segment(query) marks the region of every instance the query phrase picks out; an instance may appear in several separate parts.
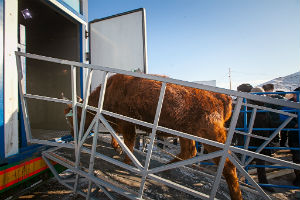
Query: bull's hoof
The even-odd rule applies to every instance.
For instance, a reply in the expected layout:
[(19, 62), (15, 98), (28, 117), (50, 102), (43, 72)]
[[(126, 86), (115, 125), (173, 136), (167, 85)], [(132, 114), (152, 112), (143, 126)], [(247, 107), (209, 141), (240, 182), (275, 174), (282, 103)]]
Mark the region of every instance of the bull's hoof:
[(119, 145), (115, 150), (118, 154), (118, 155), (122, 155), (123, 153), (122, 149)]

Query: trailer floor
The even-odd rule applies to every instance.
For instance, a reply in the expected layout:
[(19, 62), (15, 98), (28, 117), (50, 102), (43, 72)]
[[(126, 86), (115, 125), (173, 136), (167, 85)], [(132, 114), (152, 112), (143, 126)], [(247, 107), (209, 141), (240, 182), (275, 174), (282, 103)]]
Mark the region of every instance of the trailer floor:
[[(204, 193), (208, 194), (212, 186), (213, 179), (202, 175), (198, 169), (202, 168), (205, 172), (209, 173), (217, 167), (213, 166), (202, 165), (200, 166), (181, 167), (174, 170), (169, 170), (165, 172), (157, 174), (161, 177), (170, 179), (175, 182)], [(140, 177), (130, 172), (112, 164), (96, 159), (95, 166), (95, 176), (104, 177), (124, 188), (124, 187), (137, 192), (139, 188)], [(20, 196), (16, 199), (33, 199), (31, 200), (44, 199), (55, 200), (59, 199), (63, 200), (72, 199), (86, 199), (78, 194), (77, 198), (73, 196), (72, 191), (60, 184), (57, 180), (53, 178), (25, 194)], [(147, 181), (144, 194), (148, 197), (154, 199), (197, 199), (197, 198), (179, 191), (157, 182), (153, 181)], [(106, 135), (102, 135), (98, 141), (97, 151), (114, 158), (121, 161), (123, 156), (118, 156), (109, 144), (110, 136)], [(290, 190), (286, 189), (274, 188), (275, 192), (273, 193), (268, 193), (272, 199), (278, 199), (282, 200), (295, 199), (295, 194), (296, 190)], [(274, 179), (268, 172), (269, 181), (273, 184), (290, 185), (295, 175), (291, 172), (286, 172), (280, 177), (274, 175)], [(162, 153), (156, 147), (154, 154), (159, 160), (152, 159), (151, 162), (150, 168), (163, 165), (164, 160), (170, 159), (170, 156)], [(216, 196), (219, 199), (230, 199), (226, 183), (222, 184), (221, 183)], [(73, 151), (69, 149), (60, 148), (56, 153), (61, 156), (63, 156), (73, 162), (75, 161)], [(263, 198), (248, 191), (243, 190), (244, 199), (253, 199), (258, 200)], [(89, 158), (88, 154), (81, 154), (81, 168), (88, 168)], [(140, 153), (134, 152), (139, 161), (143, 164), (145, 160), (145, 156)], [(101, 190), (97, 193), (97, 198), (102, 199), (108, 199)], [(88, 183), (85, 179), (81, 179), (80, 184), (84, 191)], [(112, 192), (113, 196), (117, 199), (125, 199), (124, 197)], [(90, 138), (85, 144), (85, 148), (90, 148), (91, 140)], [(66, 171), (61, 176), (71, 176), (70, 171)], [(255, 174), (251, 175), (255, 178)]]

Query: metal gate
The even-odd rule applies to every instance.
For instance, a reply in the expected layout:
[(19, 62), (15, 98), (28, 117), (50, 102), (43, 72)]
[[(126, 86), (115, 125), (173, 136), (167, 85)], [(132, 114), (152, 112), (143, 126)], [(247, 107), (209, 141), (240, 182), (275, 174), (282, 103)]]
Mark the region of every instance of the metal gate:
[[(300, 165), (267, 156), (260, 153), (277, 134), (297, 115), (292, 113), (265, 107), (243, 102), (244, 99), (268, 103), (292, 108), (296, 109), (300, 109), (299, 103), (281, 100), (209, 86), (168, 78), (132, 72), (93, 65), (24, 53), (16, 52), (19, 81), (19, 88), (26, 131), (27, 141), (31, 143), (35, 143), (53, 146), (50, 150), (43, 152), (43, 157), (52, 172), (59, 182), (87, 199), (94, 198), (93, 194), (100, 189), (106, 194), (109, 199), (115, 199), (111, 192), (132, 199), (143, 199), (148, 197), (144, 195), (145, 183), (148, 180), (153, 180), (167, 186), (201, 199), (214, 199), (220, 184), (225, 161), (228, 158), (236, 167), (240, 175), (245, 177), (251, 185), (251, 187), (243, 186), (241, 190), (249, 190), (260, 195), (266, 199), (271, 199), (264, 191), (251, 177), (244, 168), (255, 158), (262, 159), (269, 162), (294, 169), (300, 170)], [(158, 125), (161, 110), (166, 87), (169, 83), (206, 90), (214, 92), (226, 94), (232, 96), (235, 105), (228, 131), (227, 141), (224, 144), (178, 131), (169, 129)], [(103, 109), (103, 103), (107, 79), (109, 73), (115, 73), (159, 81), (162, 83), (158, 104), (157, 105), (154, 123), (150, 123), (107, 111)], [(66, 143), (59, 141), (40, 140), (32, 137), (27, 107), (27, 99), (33, 99), (68, 104), (72, 104), (73, 112), (74, 142)], [(34, 94), (27, 94), (24, 90), (24, 78), (22, 74), (21, 57), (56, 63), (70, 66), (71, 70), (72, 90), (72, 100), (68, 100), (36, 95)], [(220, 148), (218, 151), (171, 164), (164, 165), (150, 169), (149, 166), (157, 131), (165, 132), (175, 136), (178, 136)], [(217, 157), (221, 157), (214, 179), (211, 191), (207, 194), (200, 192), (167, 179), (156, 175), (156, 173), (196, 163)], [(103, 114), (149, 128), (153, 131), (150, 134), (150, 140), (144, 166), (130, 151), (105, 118)], [(126, 188), (119, 187), (103, 178), (94, 176), (94, 168), (95, 158), (105, 161), (134, 173), (141, 177), (138, 191), (127, 190)], [(102, 123), (110, 133), (118, 142), (124, 151), (133, 162), (133, 167), (113, 158), (111, 158), (96, 151), (98, 132), (98, 126)], [(288, 116), (286, 120), (268, 137), (263, 137), (251, 134), (254, 120), (258, 110), (265, 110)], [(92, 76), (94, 70), (99, 70), (104, 72), (98, 107), (92, 107), (88, 105), (89, 90)], [(232, 139), (234, 134), (240, 134), (248, 137), (259, 138), (265, 141), (255, 152), (240, 148), (231, 145)], [(88, 70), (83, 103), (77, 102), (76, 85), (76, 68), (84, 68)], [(236, 125), (242, 105), (253, 108), (248, 132), (236, 131)], [(54, 161), (64, 166), (77, 175), (74, 179), (63, 179), (56, 171), (53, 166)], [(71, 162), (62, 155), (58, 155), (56, 151), (61, 148), (66, 148), (74, 152), (75, 158), (75, 162)], [(87, 131), (84, 133), (84, 124), (87, 110), (93, 111), (97, 113), (94, 118)], [(80, 166), (80, 160), (83, 153), (88, 154), (90, 158), (88, 169), (85, 169)], [(90, 149), (83, 146), (83, 144), (88, 137), (92, 129), (94, 130), (92, 145)], [(82, 107), (82, 114), (80, 126), (77, 126), (77, 107)], [(89, 182), (87, 189), (80, 188), (80, 176)], [(238, 154), (242, 155), (240, 158)]]

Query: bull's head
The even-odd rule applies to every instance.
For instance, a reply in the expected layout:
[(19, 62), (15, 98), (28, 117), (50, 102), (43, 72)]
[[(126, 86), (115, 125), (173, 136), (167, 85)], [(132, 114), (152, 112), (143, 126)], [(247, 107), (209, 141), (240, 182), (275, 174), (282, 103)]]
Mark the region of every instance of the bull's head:
[[(68, 104), (66, 109), (64, 109), (64, 113), (65, 117), (66, 120), (68, 125), (70, 126), (71, 130), (71, 135), (74, 137), (73, 121), (73, 112), (72, 105), (70, 104)], [(70, 100), (66, 98), (62, 92), (61, 94), (63, 99), (68, 100)], [(78, 102), (82, 102), (82, 99), (79, 97), (77, 97), (77, 100)]]

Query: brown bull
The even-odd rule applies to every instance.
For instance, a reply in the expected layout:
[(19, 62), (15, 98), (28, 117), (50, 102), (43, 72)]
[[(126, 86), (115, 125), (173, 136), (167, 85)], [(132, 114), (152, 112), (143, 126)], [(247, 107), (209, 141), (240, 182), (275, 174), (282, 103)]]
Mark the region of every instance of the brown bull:
[[(226, 141), (227, 133), (224, 127), (224, 123), (230, 118), (232, 110), (232, 102), (229, 96), (203, 90), (172, 84), (167, 84), (163, 105), (159, 121), (159, 126), (161, 126), (223, 143)], [(108, 79), (103, 109), (116, 113), (147, 122), (153, 123), (161, 87), (161, 82), (152, 80), (117, 74)], [(109, 118), (109, 121), (115, 122), (111, 125), (116, 128), (116, 132), (123, 135), (124, 142), (131, 151), (133, 151), (136, 133), (134, 124), (116, 119)], [(223, 173), (228, 185), (232, 199), (242, 199), (242, 195), (240, 190), (235, 166), (227, 159), (224, 168)], [(177, 157), (184, 159), (188, 159), (194, 157), (196, 153), (195, 141), (184, 138), (180, 138), (181, 151)], [(100, 90), (100, 85), (90, 95), (88, 104), (97, 108)], [(94, 116), (88, 112), (84, 129), (87, 129)], [(204, 144), (204, 148), (209, 152), (220, 150), (216, 147)], [(130, 159), (126, 156), (124, 162), (130, 163)], [(78, 110), (78, 120), (81, 116), (81, 109)], [(213, 160), (218, 165), (220, 157)], [(112, 140), (113, 146), (117, 146), (116, 140)], [(69, 112), (71, 108), (65, 109), (65, 114)]]

